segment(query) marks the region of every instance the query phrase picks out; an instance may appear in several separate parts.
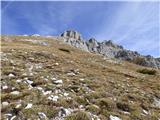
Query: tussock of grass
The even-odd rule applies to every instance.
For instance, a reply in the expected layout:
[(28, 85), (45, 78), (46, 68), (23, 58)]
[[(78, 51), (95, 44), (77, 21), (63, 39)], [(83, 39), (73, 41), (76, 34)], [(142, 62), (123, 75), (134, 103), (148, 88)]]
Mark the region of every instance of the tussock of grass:
[(99, 108), (106, 109), (109, 111), (113, 111), (111, 110), (115, 109), (115, 105), (113, 101), (114, 100), (112, 100), (105, 98), (101, 98), (97, 100), (97, 104), (101, 107)]
[(65, 52), (70, 53), (71, 51), (67, 49), (63, 48), (59, 48), (59, 50)]
[(94, 105), (88, 105), (87, 108), (88, 111), (90, 111), (95, 114), (99, 114), (100, 112), (100, 108), (98, 106)]
[(118, 109), (122, 110), (123, 111), (130, 112), (131, 110), (130, 106), (128, 106), (130, 105), (124, 102), (118, 102), (116, 105)]
[(136, 71), (143, 74), (154, 75), (156, 74), (156, 70), (151, 69), (153, 70), (147, 69), (140, 69)]
[(133, 63), (140, 65), (144, 65), (145, 63), (145, 58), (141, 57), (136, 57), (135, 59), (134, 57)]
[(65, 119), (66, 120), (90, 120), (90, 118), (88, 114), (85, 112), (79, 111), (77, 112), (72, 114)]

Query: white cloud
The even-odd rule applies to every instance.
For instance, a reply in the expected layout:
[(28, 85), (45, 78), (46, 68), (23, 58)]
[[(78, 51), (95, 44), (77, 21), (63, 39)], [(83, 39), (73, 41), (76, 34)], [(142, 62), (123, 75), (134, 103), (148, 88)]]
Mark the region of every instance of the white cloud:
[[(109, 39), (113, 39), (116, 43), (125, 44), (125, 48), (126, 47), (129, 49), (138, 51), (143, 54), (147, 53), (144, 51), (153, 51), (158, 50), (159, 47), (160, 49), (159, 39), (160, 41), (158, 30), (160, 29), (159, 27), (158, 18), (158, 14), (160, 15), (160, 13), (158, 13), (158, 5), (156, 2), (128, 2), (121, 5), (116, 11), (113, 18), (111, 18), (111, 22), (108, 20), (106, 20), (106, 21), (99, 32), (97, 33), (96, 38), (100, 40)], [(107, 16), (106, 14), (106, 19), (108, 19)]]

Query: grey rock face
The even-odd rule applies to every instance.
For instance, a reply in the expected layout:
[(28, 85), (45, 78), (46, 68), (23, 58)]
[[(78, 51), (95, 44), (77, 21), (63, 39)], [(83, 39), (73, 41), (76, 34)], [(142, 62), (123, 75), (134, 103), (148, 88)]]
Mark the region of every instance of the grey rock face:
[(115, 57), (116, 58), (118, 58), (124, 60), (130, 61), (134, 60), (134, 58), (139, 56), (141, 55), (136, 52), (131, 51), (122, 49), (123, 50), (118, 51)]
[(83, 50), (88, 51), (88, 48), (85, 42), (83, 41), (72, 38), (64, 38), (64, 42), (70, 45)]
[(81, 33), (76, 32), (78, 31), (69, 30), (67, 31), (65, 31), (65, 32), (61, 34), (61, 38), (62, 36), (64, 38), (64, 42), (70, 45), (83, 50), (88, 51), (88, 48), (85, 41), (84, 42), (80, 34)]
[(70, 38), (72, 38), (78, 40), (82, 40), (82, 38), (80, 34), (81, 33), (76, 32), (78, 31), (69, 30), (67, 31), (66, 31), (60, 35), (63, 37)]
[[(155, 58), (151, 56), (144, 56), (139, 54), (138, 52), (134, 51), (127, 50), (122, 47), (122, 46), (115, 44), (110, 40), (106, 40), (100, 43), (99, 42), (98, 43), (96, 39), (92, 38), (87, 41), (86, 41), (81, 37), (80, 33), (77, 32), (72, 30), (68, 30), (61, 34), (61, 38), (62, 37), (64, 38), (64, 42), (68, 44), (77, 48), (79, 48), (83, 50), (99, 54), (103, 55), (109, 58), (117, 58), (117, 59), (129, 61), (140, 65), (149, 67), (160, 68), (160, 58)], [(138, 60), (140, 61), (137, 61)]]
[(117, 56), (118, 51), (122, 50), (122, 48), (117, 45), (112, 43), (112, 41), (103, 41), (102, 44), (101, 42), (99, 47), (100, 51), (99, 49), (100, 53), (101, 54), (110, 58), (115, 58), (116, 54)]
[(88, 49), (90, 52), (94, 52), (99, 53), (99, 43), (93, 38), (90, 39), (86, 42)]

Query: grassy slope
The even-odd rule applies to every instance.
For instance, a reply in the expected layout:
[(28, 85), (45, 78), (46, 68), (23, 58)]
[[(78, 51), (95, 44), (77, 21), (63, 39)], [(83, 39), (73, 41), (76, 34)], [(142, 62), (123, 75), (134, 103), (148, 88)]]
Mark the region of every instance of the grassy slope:
[[(77, 108), (81, 105), (85, 106), (85, 112), (89, 111), (90, 112), (97, 115), (102, 119), (107, 119), (111, 115), (115, 115), (125, 120), (136, 119), (149, 119), (157, 120), (160, 115), (160, 109), (153, 106), (153, 97), (160, 97), (160, 72), (158, 69), (156, 75), (150, 75), (138, 73), (137, 70), (141, 69), (146, 67), (140, 66), (126, 62), (113, 63), (118, 60), (103, 59), (103, 57), (95, 54), (76, 49), (72, 47), (62, 43), (60, 39), (58, 40), (55, 38), (32, 37), (32, 38), (41, 40), (48, 41), (49, 46), (45, 46), (28, 42), (20, 41), (23, 39), (30, 39), (31, 37), (24, 37), (13, 36), (8, 38), (2, 37), (2, 47), (1, 51), (7, 54), (8, 61), (1, 61), (2, 67), (2, 76), (1, 81), (21, 92), (21, 94), (16, 96), (10, 95), (11, 89), (7, 90), (2, 90), (1, 94), (1, 98), (2, 102), (7, 100), (10, 104), (6, 107), (2, 107), (2, 119), (5, 113), (11, 112), (15, 112), (14, 109), (17, 104), (17, 101), (21, 99), (23, 103), (22, 107), (18, 109), (18, 116), (22, 118), (23, 117), (34, 119), (38, 118), (37, 112), (43, 111), (47, 116), (49, 118), (54, 118), (57, 114), (59, 110), (58, 108), (62, 106), (66, 108)], [(65, 97), (61, 97), (57, 102), (54, 102), (47, 100), (47, 96), (42, 95), (37, 89), (33, 89), (29, 90), (27, 85), (23, 83), (18, 84), (16, 81), (18, 79), (24, 79), (26, 76), (39, 86), (45, 89), (59, 89), (64, 92), (67, 92), (72, 99), (67, 100)], [(29, 75), (23, 75), (27, 71), (26, 63), (36, 64), (41, 63), (43, 67), (39, 69), (34, 70), (35, 74), (33, 76)], [(63, 79), (63, 83), (60, 87), (53, 84), (52, 85), (51, 78)], [(66, 73), (72, 69), (79, 69), (79, 73), (74, 76), (68, 76)], [(30, 109), (24, 109), (24, 107), (28, 102), (33, 102), (33, 107)], [(9, 72), (15, 74), (15, 77), (11, 78), (8, 77)], [(63, 51), (59, 50), (59, 48), (63, 48), (68, 49), (70, 53)], [(144, 116), (143, 109), (145, 109), (149, 114)], [(47, 82), (42, 79), (49, 77)], [(95, 92), (88, 92), (88, 88)], [(79, 80), (83, 77), (84, 81)], [(45, 50), (45, 54), (38, 54), (44, 52)], [(10, 60), (14, 60), (13, 64)], [(54, 64), (59, 62), (59, 65)], [(129, 113), (123, 112), (125, 111)]]

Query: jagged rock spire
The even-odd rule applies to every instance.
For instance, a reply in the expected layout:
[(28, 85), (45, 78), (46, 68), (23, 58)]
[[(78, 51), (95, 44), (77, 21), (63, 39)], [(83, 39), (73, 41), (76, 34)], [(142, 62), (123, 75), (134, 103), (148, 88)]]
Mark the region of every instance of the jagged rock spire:
[(81, 34), (76, 31), (72, 30), (68, 30), (61, 34), (62, 37), (73, 38), (77, 40), (82, 40)]

